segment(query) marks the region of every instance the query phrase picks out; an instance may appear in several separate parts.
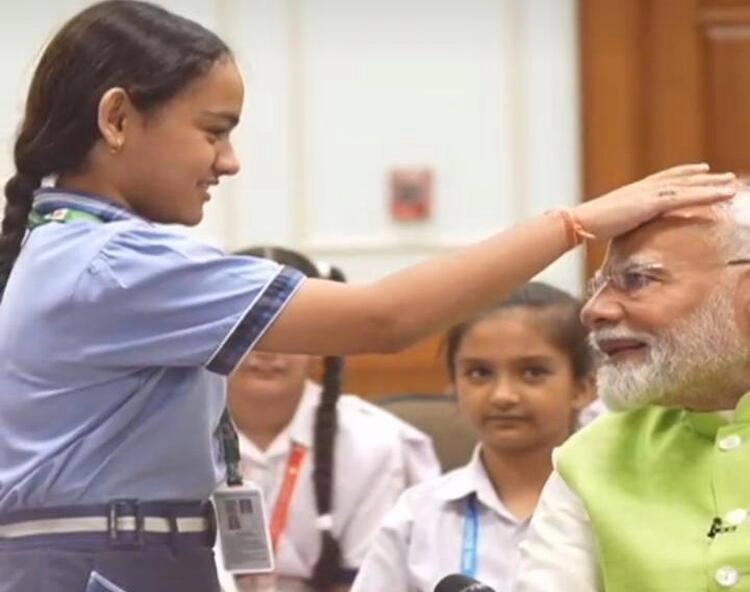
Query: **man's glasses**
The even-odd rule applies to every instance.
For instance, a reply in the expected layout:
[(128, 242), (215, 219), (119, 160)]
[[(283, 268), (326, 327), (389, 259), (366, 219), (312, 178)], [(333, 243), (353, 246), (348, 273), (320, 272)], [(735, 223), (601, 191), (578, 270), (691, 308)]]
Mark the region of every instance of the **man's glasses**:
[[(615, 271), (605, 272), (601, 270), (597, 271), (587, 284), (587, 297), (590, 298), (598, 294), (608, 286), (624, 296), (632, 296), (652, 283), (663, 279), (667, 271), (666, 267), (660, 264), (634, 264)], [(738, 258), (725, 261), (723, 265), (730, 266), (750, 264), (750, 258)]]

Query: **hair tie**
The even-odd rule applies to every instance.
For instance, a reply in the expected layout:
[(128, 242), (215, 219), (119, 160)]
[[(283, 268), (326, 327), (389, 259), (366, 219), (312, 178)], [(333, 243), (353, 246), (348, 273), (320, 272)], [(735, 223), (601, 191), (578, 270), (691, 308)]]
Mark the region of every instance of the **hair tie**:
[(320, 260), (314, 262), (317, 270), (321, 278), (329, 278), (331, 273), (332, 265), (325, 261), (318, 261)]
[(333, 519), (331, 514), (325, 514), (317, 517), (314, 523), (317, 530), (330, 532), (333, 528)]

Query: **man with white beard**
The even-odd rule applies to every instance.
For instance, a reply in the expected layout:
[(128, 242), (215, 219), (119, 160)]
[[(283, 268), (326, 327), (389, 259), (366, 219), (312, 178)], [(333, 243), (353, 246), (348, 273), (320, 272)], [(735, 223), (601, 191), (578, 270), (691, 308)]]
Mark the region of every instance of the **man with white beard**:
[(602, 270), (593, 279), (591, 296), (581, 316), (602, 359), (597, 378), (599, 394), (613, 413), (607, 414), (574, 436), (555, 453), (555, 469), (544, 490), (523, 546), (515, 592), (698, 592), (730, 589), (750, 591), (750, 393), (750, 327), (750, 200), (742, 196), (725, 205), (676, 212), (645, 225), (612, 242)]

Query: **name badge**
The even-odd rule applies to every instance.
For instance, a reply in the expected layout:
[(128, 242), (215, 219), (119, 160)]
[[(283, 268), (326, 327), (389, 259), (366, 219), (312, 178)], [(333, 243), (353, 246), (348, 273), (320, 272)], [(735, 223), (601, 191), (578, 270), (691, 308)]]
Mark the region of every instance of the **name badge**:
[(249, 483), (239, 486), (222, 486), (213, 494), (217, 520), (217, 527), (224, 569), (234, 574), (247, 574), (269, 572), (274, 569), (273, 555), (262, 493), (258, 486)]

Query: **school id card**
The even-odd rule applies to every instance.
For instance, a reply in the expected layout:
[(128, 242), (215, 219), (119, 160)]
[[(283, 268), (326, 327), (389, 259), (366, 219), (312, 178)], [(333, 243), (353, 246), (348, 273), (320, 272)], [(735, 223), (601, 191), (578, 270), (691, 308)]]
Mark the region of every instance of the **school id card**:
[(224, 568), (232, 574), (249, 574), (271, 572), (274, 568), (273, 555), (262, 492), (256, 485), (249, 483), (237, 486), (223, 486), (215, 492), (213, 498), (216, 514), (218, 534)]

